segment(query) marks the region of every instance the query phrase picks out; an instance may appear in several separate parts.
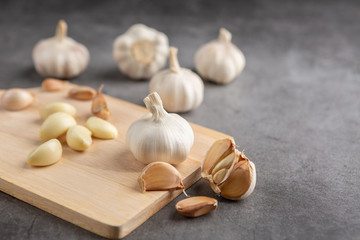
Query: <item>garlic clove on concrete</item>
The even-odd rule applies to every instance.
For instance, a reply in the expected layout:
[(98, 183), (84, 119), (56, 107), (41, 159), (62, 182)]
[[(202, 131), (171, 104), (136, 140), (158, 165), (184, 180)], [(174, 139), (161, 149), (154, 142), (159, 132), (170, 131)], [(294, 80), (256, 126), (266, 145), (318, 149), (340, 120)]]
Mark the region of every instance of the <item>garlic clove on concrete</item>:
[(231, 43), (231, 33), (225, 29), (221, 27), (218, 39), (210, 42), (201, 47), (195, 54), (195, 67), (198, 73), (204, 78), (210, 81), (222, 84), (226, 84), (232, 81), (238, 75), (242, 72), (245, 66), (245, 58), (242, 52), (235, 45)]
[(33, 103), (34, 99), (34, 95), (29, 91), (24, 89), (16, 88), (11, 88), (13, 89), (9, 89), (4, 92), (1, 98), (1, 104), (4, 108), (8, 110), (15, 111), (22, 110), (28, 107)]
[(228, 178), (222, 183), (218, 186), (220, 190), (222, 197), (232, 200), (244, 199), (248, 197), (253, 191), (255, 187), (256, 183), (256, 171), (255, 164), (248, 159), (243, 152), (239, 154), (238, 162), (234, 166)]
[(135, 24), (124, 33), (116, 38), (113, 45), (113, 58), (118, 64), (119, 70), (133, 79), (140, 79), (149, 78), (165, 66), (168, 53), (168, 39), (166, 35), (152, 28), (150, 28), (142, 24)]
[(256, 171), (254, 163), (249, 160), (244, 154), (243, 152), (239, 152), (235, 147), (235, 142), (231, 139), (227, 138), (225, 139), (221, 139), (215, 142), (210, 148), (202, 164), (202, 171), (201, 175), (210, 185), (214, 192), (228, 199), (234, 200), (239, 199), (243, 199), (249, 196), (255, 188), (256, 180)]
[(151, 79), (149, 86), (150, 92), (156, 92), (160, 95), (165, 109), (170, 112), (184, 112), (192, 110), (196, 108), (201, 104), (203, 100), (204, 90), (204, 85), (200, 77), (189, 69), (183, 68), (179, 66), (177, 55), (178, 50), (174, 47), (170, 47), (169, 65), (170, 65), (169, 69), (160, 72), (155, 74)]
[(46, 166), (51, 165), (57, 162), (61, 159), (62, 153), (62, 147), (60, 142), (56, 139), (52, 139), (45, 142), (39, 146), (28, 155), (27, 159), (27, 163), (33, 166)]
[(184, 186), (182, 182), (180, 173), (178, 172), (176, 168), (171, 165), (167, 163), (161, 162), (154, 162), (147, 165), (142, 171), (138, 179), (139, 185), (143, 192), (148, 191), (174, 190), (180, 189), (184, 190)]
[(185, 160), (189, 153), (194, 141), (194, 133), (189, 123), (177, 114), (169, 114), (164, 110), (160, 96), (155, 92), (148, 95), (144, 100), (146, 106), (150, 113), (145, 115), (141, 118), (133, 123), (129, 128), (126, 135), (126, 142), (135, 158), (139, 161), (146, 164), (159, 161), (173, 164), (177, 164)]
[(45, 77), (52, 77), (64, 79), (72, 78), (77, 76), (84, 71), (87, 66), (89, 59), (89, 53), (86, 47), (71, 38), (67, 37), (67, 25), (64, 20), (60, 20), (57, 26), (56, 35), (53, 37), (41, 40), (36, 45), (33, 50), (33, 61), (37, 72)]
[(181, 214), (188, 217), (196, 217), (201, 216), (210, 212), (216, 209), (218, 205), (218, 201), (216, 199), (208, 197), (200, 196), (195, 196), (197, 197), (192, 197), (184, 199), (178, 202), (175, 206), (176, 210)]

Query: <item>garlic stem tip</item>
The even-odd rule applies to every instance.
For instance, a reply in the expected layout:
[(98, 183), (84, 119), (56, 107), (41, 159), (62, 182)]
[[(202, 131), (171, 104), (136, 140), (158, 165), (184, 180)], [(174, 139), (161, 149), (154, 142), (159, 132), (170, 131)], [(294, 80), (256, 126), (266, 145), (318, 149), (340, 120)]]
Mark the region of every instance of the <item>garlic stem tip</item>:
[(232, 36), (232, 35), (228, 30), (224, 28), (220, 28), (219, 35), (219, 40), (225, 42), (231, 42)]

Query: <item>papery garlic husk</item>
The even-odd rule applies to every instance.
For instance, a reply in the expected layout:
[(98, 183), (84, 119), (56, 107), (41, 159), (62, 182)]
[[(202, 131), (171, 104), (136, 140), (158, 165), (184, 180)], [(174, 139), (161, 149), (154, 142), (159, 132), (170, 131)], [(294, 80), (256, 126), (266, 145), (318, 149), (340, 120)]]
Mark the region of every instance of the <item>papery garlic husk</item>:
[(75, 77), (85, 70), (88, 64), (89, 58), (89, 53), (86, 47), (67, 36), (67, 25), (64, 20), (60, 20), (57, 26), (56, 35), (53, 37), (39, 41), (33, 49), (33, 60), (37, 72), (45, 77), (52, 77), (66, 79)]
[(176, 203), (175, 207), (178, 212), (183, 215), (189, 217), (196, 217), (201, 216), (210, 212), (216, 209), (218, 205), (218, 201), (216, 199), (208, 197), (202, 196), (198, 196), (194, 197), (190, 197), (182, 200), (177, 203)]
[(164, 110), (160, 96), (155, 92), (148, 95), (144, 100), (146, 106), (150, 113), (145, 115), (130, 126), (127, 132), (126, 141), (135, 158), (139, 161), (146, 164), (157, 161), (166, 162), (173, 164), (177, 164), (185, 160), (189, 153), (194, 141), (194, 133), (189, 123), (177, 114), (169, 114)]
[(204, 85), (200, 77), (189, 69), (183, 68), (179, 66), (177, 55), (178, 50), (174, 47), (170, 47), (170, 51), (169, 62), (170, 68), (155, 74), (152, 78), (149, 85), (150, 92), (156, 92), (160, 95), (165, 109), (170, 112), (184, 112), (192, 110), (196, 108), (201, 104), (203, 100), (204, 90)]
[(183, 190), (185, 189), (180, 174), (175, 167), (170, 164), (163, 162), (154, 162), (147, 165), (142, 171), (138, 179), (139, 185), (143, 192), (148, 191), (174, 190), (182, 189)]
[(94, 116), (99, 117), (105, 120), (109, 118), (110, 114), (110, 110), (109, 109), (106, 101), (104, 96), (102, 95), (102, 91), (103, 85), (101, 85), (97, 92), (97, 93), (92, 102), (91, 111)]
[(235, 147), (233, 139), (227, 138), (216, 141), (209, 150), (202, 164), (202, 176), (209, 184), (215, 193), (232, 200), (243, 199), (249, 196), (254, 189), (256, 182), (256, 172), (255, 165), (245, 156), (243, 152), (239, 152)]
[(195, 67), (197, 71), (202, 77), (206, 79), (217, 83), (224, 84), (231, 82), (238, 75), (242, 72), (245, 66), (245, 58), (243, 54), (240, 49), (235, 46), (231, 41), (232, 36), (230, 32), (221, 27), (218, 39), (210, 42), (201, 47), (195, 54)]
[(1, 104), (4, 108), (8, 110), (15, 111), (22, 110), (28, 107), (33, 103), (34, 99), (34, 95), (29, 91), (24, 89), (18, 88), (7, 89), (2, 95), (1, 98)]
[(168, 39), (166, 35), (152, 28), (150, 28), (142, 24), (135, 24), (124, 33), (116, 38), (113, 45), (113, 58), (117, 63), (120, 70), (126, 75), (134, 79), (140, 79), (149, 78), (165, 66), (168, 54)]

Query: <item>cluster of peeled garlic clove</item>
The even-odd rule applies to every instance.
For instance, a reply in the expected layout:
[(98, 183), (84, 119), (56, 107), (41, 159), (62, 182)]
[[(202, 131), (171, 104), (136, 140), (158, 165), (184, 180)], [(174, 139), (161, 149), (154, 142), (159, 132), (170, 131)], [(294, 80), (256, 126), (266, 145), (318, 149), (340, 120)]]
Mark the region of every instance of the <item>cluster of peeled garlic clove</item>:
[(244, 199), (250, 195), (254, 189), (256, 184), (256, 171), (255, 164), (248, 159), (243, 152), (239, 152), (235, 147), (233, 139), (226, 138), (216, 141), (209, 150), (202, 164), (202, 176), (209, 184), (215, 193), (220, 195), (225, 198), (232, 200)]

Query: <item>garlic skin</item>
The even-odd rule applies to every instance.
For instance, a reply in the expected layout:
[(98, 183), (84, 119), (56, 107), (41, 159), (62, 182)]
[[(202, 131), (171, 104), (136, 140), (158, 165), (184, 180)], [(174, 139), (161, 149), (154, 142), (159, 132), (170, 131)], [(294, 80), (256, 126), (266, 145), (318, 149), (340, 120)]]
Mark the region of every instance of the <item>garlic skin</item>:
[(113, 59), (116, 61), (121, 72), (134, 79), (140, 79), (149, 78), (165, 66), (168, 54), (168, 39), (166, 35), (152, 28), (150, 28), (142, 24), (135, 24), (124, 33), (116, 38), (113, 44)]
[(149, 86), (150, 92), (156, 92), (160, 95), (165, 109), (170, 112), (186, 112), (192, 110), (196, 108), (201, 104), (203, 100), (204, 90), (204, 85), (202, 81), (199, 76), (190, 70), (185, 68), (180, 68), (178, 61), (177, 55), (178, 49), (170, 46), (170, 53), (169, 62), (170, 68), (155, 74), (151, 79)]
[(126, 142), (135, 158), (139, 161), (146, 164), (157, 161), (166, 162), (172, 164), (177, 164), (185, 160), (188, 155), (189, 154), (194, 141), (194, 133), (189, 123), (177, 114), (169, 114), (164, 110), (160, 96), (155, 92), (148, 95), (144, 100), (146, 106), (150, 113), (145, 115), (130, 126), (127, 132), (126, 138)]
[(67, 36), (67, 25), (64, 20), (60, 20), (57, 26), (56, 35), (53, 37), (41, 40), (34, 47), (32, 55), (35, 67), (38, 73), (45, 77), (52, 77), (66, 79), (72, 78), (77, 76), (84, 71), (88, 64), (89, 58), (89, 53), (86, 47)]
[(28, 107), (33, 103), (34, 99), (34, 95), (29, 91), (24, 89), (16, 88), (11, 88), (13, 89), (9, 89), (4, 92), (1, 98), (1, 104), (5, 109), (13, 111), (17, 111), (22, 110)]
[(231, 43), (231, 38), (232, 36), (230, 32), (223, 28), (220, 28), (219, 38), (208, 43), (203, 46), (196, 52), (195, 57), (195, 67), (198, 73), (204, 78), (211, 81), (221, 84), (226, 84), (234, 80), (234, 78), (242, 72), (245, 66), (245, 58), (241, 50)]

